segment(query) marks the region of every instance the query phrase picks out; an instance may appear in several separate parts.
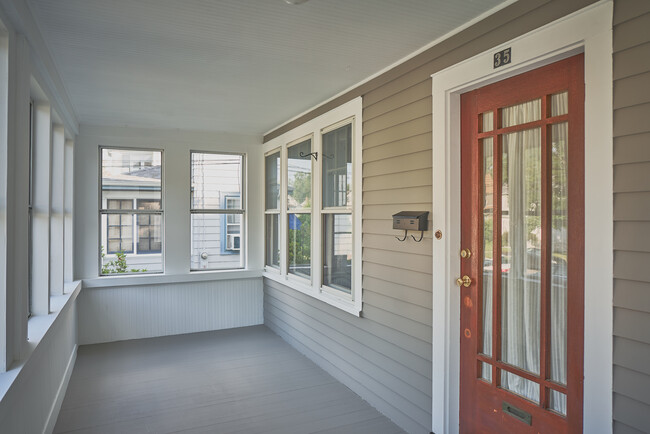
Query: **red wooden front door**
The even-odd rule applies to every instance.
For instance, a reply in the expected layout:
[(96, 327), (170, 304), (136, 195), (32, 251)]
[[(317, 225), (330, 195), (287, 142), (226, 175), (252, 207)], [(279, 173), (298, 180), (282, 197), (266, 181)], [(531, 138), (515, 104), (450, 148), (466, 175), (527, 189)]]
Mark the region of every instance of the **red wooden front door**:
[(462, 143), (461, 148), (461, 274), (466, 280), (460, 281), (461, 307), (460, 431), (468, 433), (549, 433), (582, 432), (584, 269), (584, 90), (583, 55), (578, 55), (462, 95), (461, 100)]

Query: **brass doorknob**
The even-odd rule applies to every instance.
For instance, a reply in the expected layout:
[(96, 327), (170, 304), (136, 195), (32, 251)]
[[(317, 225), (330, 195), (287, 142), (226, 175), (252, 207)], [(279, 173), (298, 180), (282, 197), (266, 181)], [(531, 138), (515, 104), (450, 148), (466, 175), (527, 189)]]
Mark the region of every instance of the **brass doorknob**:
[(471, 253), (470, 249), (462, 249), (460, 252), (460, 257), (464, 259), (470, 258), (471, 257)]
[(468, 287), (471, 285), (472, 281), (470, 277), (466, 275), (462, 276), (464, 277), (459, 277), (456, 281), (457, 286), (461, 286)]

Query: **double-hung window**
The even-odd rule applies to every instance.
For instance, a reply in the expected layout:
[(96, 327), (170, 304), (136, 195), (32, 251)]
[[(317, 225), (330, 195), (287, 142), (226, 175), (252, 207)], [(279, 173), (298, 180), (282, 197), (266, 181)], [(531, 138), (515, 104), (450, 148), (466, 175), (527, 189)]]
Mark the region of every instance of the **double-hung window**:
[(28, 280), (28, 317), (32, 316), (33, 306), (33, 296), (32, 273), (33, 263), (32, 258), (33, 222), (33, 196), (34, 184), (33, 179), (34, 175), (33, 171), (34, 151), (34, 104), (33, 100), (30, 100), (29, 109), (29, 160), (28, 209)]
[(281, 200), (280, 196), (281, 180), (281, 150), (277, 149), (266, 155), (265, 160), (265, 236), (266, 240), (265, 257), (265, 266), (280, 270), (280, 218)]
[(265, 144), (265, 206), (266, 276), (351, 313), (359, 314), (361, 308), (361, 99), (357, 98), (286, 133)]
[(144, 150), (101, 148), (101, 191), (100, 218), (101, 222), (100, 251), (101, 255), (100, 274), (156, 272), (163, 272), (163, 235), (162, 151), (154, 150)]
[(191, 270), (238, 269), (244, 266), (243, 238), (244, 204), (244, 156), (239, 154), (191, 152)]

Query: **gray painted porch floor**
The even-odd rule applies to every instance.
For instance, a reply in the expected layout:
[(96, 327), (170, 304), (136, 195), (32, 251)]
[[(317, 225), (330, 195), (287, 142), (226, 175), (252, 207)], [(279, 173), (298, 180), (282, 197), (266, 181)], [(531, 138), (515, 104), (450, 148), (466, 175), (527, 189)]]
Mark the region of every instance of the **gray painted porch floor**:
[(293, 433), (388, 434), (404, 432), (387, 418), (264, 326), (83, 346), (79, 347), (77, 359), (55, 428), (55, 433), (195, 433), (241, 433), (288, 434)]

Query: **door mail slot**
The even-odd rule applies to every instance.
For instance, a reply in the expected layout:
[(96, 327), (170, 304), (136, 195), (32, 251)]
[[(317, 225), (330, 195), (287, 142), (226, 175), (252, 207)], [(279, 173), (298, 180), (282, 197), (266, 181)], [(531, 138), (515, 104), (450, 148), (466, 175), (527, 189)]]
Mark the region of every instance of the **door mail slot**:
[(502, 408), (503, 412), (528, 425), (532, 425), (532, 416), (531, 414), (508, 403), (504, 401), (502, 403)]
[(420, 231), (427, 231), (428, 211), (402, 211), (393, 215), (393, 229)]

